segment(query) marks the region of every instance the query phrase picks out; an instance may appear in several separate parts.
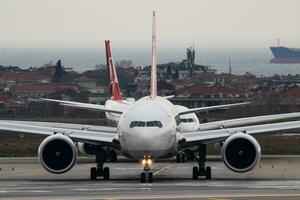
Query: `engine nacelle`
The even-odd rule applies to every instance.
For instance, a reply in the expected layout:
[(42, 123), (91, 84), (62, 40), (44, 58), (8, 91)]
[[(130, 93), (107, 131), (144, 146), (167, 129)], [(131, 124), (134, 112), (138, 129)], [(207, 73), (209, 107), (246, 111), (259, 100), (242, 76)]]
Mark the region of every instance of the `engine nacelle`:
[(82, 154), (88, 156), (94, 156), (96, 154), (96, 150), (97, 146), (92, 144), (80, 142), (78, 142), (77, 145), (78, 151)]
[(230, 170), (241, 173), (246, 172), (252, 169), (256, 166), (260, 159), (261, 155), (261, 148), (259, 144), (254, 137), (251, 136), (247, 134), (242, 133), (238, 133), (233, 135), (226, 139), (223, 145), (221, 153), (222, 154), (222, 158), (225, 164)]
[(77, 150), (75, 145), (73, 141), (68, 137), (64, 135), (60, 134), (56, 134), (50, 136), (43, 140), (39, 147), (38, 154), (39, 159), (42, 166), (48, 171), (52, 173), (56, 173), (58, 174), (66, 172), (70, 170), (74, 165), (77, 159)]

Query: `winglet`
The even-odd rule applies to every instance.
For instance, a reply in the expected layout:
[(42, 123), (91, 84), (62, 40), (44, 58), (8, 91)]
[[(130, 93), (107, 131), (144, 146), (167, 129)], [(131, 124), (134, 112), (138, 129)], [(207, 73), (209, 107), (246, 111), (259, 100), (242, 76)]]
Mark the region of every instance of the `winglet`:
[(110, 41), (106, 39), (105, 44), (106, 52), (107, 68), (109, 79), (109, 81), (110, 83), (108, 88), (110, 97), (111, 97), (111, 100), (122, 100), (119, 83), (118, 84), (118, 79), (116, 74), (116, 70), (112, 56), (110, 45)]
[(152, 57), (151, 74), (151, 95), (152, 97), (156, 97), (157, 95), (157, 66), (156, 64), (157, 60), (156, 43), (156, 20), (155, 11), (153, 11), (152, 31)]

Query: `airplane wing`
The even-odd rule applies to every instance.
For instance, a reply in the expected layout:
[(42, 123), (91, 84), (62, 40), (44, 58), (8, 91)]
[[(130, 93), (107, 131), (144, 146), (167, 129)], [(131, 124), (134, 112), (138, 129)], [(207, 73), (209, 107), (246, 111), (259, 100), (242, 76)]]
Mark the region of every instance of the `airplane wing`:
[(252, 135), (257, 134), (264, 134), (269, 133), (289, 130), (296, 129), (300, 128), (300, 121), (294, 121), (290, 122), (285, 122), (269, 124), (261, 125), (248, 126), (233, 128), (221, 129), (217, 130), (199, 131), (183, 133), (181, 133), (181, 138), (179, 141), (179, 148), (184, 148), (200, 144), (205, 144), (222, 141), (229, 137), (230, 136), (237, 133), (243, 133)]
[(174, 98), (175, 95), (170, 95), (168, 96), (167, 96), (162, 97), (166, 99), (170, 99)]
[(84, 103), (69, 101), (60, 100), (50, 99), (42, 98), (42, 100), (53, 102), (61, 103), (59, 104), (65, 106), (80, 108), (83, 109), (87, 109), (95, 111), (100, 111), (114, 113), (118, 114), (122, 114), (124, 112), (120, 110), (111, 109), (106, 107), (107, 106), (95, 104)]
[(51, 122), (47, 122), (31, 121), (27, 121), (9, 120), (0, 120), (0, 123), (13, 124), (18, 124), (31, 125), (40, 126), (57, 128), (70, 129), (80, 130), (91, 131), (98, 131), (102, 132), (115, 133), (115, 135), (117, 131), (117, 127), (99, 126), (92, 125), (76, 124), (69, 123)]
[(182, 115), (190, 113), (205, 112), (213, 110), (219, 110), (226, 109), (234, 107), (246, 105), (251, 103), (249, 102), (244, 102), (242, 103), (228, 104), (224, 105), (212, 106), (204, 107), (194, 108), (182, 111), (179, 112), (180, 115)]
[(118, 144), (114, 143), (114, 140), (117, 139), (117, 132), (112, 130), (101, 129), (100, 127), (94, 127), (93, 126), (94, 130), (79, 130), (79, 126), (72, 128), (67, 128), (66, 124), (62, 125), (56, 125), (56, 123), (51, 123), (47, 124), (47, 122), (40, 122), (40, 124), (32, 122), (33, 123), (27, 122), (23, 122), (4, 120), (0, 120), (0, 130), (5, 131), (10, 131), (14, 132), (27, 133), (43, 135), (47, 136), (59, 133), (65, 135), (69, 137), (75, 141), (82, 142), (87, 142), (91, 144), (99, 145), (108, 146), (118, 149), (119, 148)]
[(245, 126), (257, 124), (262, 123), (274, 122), (274, 121), (290, 119), (295, 118), (300, 118), (300, 112), (294, 112), (296, 113), (291, 113), (279, 114), (269, 115), (253, 117), (240, 118), (236, 119), (226, 120), (213, 122), (205, 123), (199, 125), (199, 130), (203, 131), (210, 130), (219, 129), (236, 127), (241, 126)]

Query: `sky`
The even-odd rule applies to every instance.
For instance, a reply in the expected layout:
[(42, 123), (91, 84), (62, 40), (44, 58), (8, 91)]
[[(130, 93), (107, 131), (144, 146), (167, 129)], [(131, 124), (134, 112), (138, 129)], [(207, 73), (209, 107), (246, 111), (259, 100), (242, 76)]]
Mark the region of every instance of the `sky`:
[(262, 48), (277, 44), (277, 38), (281, 38), (281, 44), (290, 47), (300, 47), (300, 0), (294, 0), (0, 0), (0, 48), (96, 48), (103, 44), (103, 40), (110, 39), (114, 47), (125, 48), (141, 48), (148, 47), (151, 42), (151, 29), (152, 11), (156, 10), (157, 20), (157, 32), (158, 46), (168, 48), (185, 47), (194, 43), (203, 48)]

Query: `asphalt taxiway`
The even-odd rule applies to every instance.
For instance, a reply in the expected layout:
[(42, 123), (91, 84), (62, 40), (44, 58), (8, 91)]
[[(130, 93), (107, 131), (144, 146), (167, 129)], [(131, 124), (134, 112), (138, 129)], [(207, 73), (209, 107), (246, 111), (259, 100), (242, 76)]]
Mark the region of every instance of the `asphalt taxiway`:
[(261, 162), (253, 171), (241, 174), (232, 172), (225, 167), (221, 160), (217, 157), (210, 157), (207, 164), (212, 166), (212, 180), (192, 180), (192, 168), (197, 163), (191, 162), (176, 164), (173, 159), (158, 162), (153, 165), (154, 179), (154, 183), (140, 183), (139, 179), (142, 168), (138, 163), (122, 159), (116, 163), (108, 163), (105, 165), (110, 167), (111, 175), (111, 180), (107, 181), (100, 180), (94, 181), (89, 181), (89, 171), (90, 167), (94, 166), (90, 159), (80, 159), (77, 165), (70, 171), (64, 174), (60, 175), (51, 174), (43, 169), (39, 164), (37, 158), (0, 158), (0, 199), (107, 199), (173, 199), (177, 198), (182, 199), (207, 199), (211, 200), (240, 199), (300, 199), (300, 156), (268, 156), (262, 158)]

